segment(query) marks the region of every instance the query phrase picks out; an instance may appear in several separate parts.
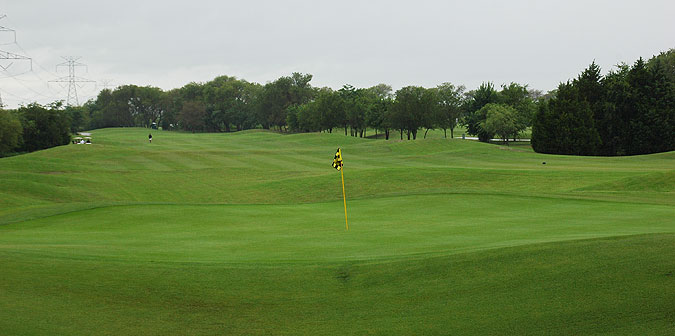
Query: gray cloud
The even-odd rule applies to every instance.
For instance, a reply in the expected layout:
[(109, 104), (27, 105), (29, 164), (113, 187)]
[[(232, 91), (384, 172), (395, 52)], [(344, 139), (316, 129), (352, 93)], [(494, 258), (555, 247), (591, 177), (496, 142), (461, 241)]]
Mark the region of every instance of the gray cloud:
[[(163, 1), (63, 1), (59, 2), (25, 0), (6, 2), (0, 9), (7, 17), (0, 24), (17, 30), (18, 45), (2, 45), (0, 49), (29, 54), (35, 61), (34, 72), (18, 76), (19, 64), (0, 78), (0, 95), (9, 106), (34, 100), (45, 102), (65, 98), (65, 89), (45, 82), (66, 73), (55, 73), (55, 65), (63, 61), (59, 56), (78, 55), (88, 66), (88, 72), (78, 68), (78, 74), (95, 80), (112, 79), (114, 84), (152, 85), (167, 89), (181, 86), (191, 81), (206, 81), (223, 74), (263, 83), (295, 71), (313, 73), (315, 86), (339, 87), (347, 83), (362, 87), (384, 82), (397, 88), (407, 85), (433, 86), (448, 81), (474, 88), (484, 81), (492, 81), (497, 85), (513, 81), (526, 84), (535, 89), (551, 90), (560, 82), (574, 77), (594, 59), (606, 71), (619, 62), (629, 62), (675, 47), (673, 36), (675, 25), (671, 17), (675, 7), (672, 1), (448, 1), (202, 1), (174, 3)], [(100, 86), (80, 87), (81, 101), (95, 95)]]

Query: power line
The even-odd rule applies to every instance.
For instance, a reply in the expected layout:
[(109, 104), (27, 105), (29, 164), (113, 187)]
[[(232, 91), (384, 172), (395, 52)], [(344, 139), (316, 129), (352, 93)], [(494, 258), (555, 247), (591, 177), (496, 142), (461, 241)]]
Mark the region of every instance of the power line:
[[(34, 62), (37, 66), (48, 74), (52, 76), (56, 77), (59, 76), (49, 70), (43, 66), (38, 62), (35, 60), (33, 60), (33, 64)], [(21, 50), (21, 52), (27, 55), (29, 55), (29, 54), (18, 42), (12, 43)], [(35, 72), (35, 74), (39, 79), (44, 81), (44, 79), (39, 76), (37, 72)]]
[(49, 96), (37, 91), (30, 87), (25, 84), (13, 76), (7, 76), (13, 79), (23, 86), (25, 88), (30, 91), (34, 94), (41, 97), (50, 99), (54, 100), (54, 98), (53, 96)]

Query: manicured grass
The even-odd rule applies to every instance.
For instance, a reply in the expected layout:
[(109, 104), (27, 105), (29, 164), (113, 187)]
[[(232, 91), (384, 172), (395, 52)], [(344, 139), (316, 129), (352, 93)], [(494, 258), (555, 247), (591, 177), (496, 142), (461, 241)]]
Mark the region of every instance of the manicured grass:
[(0, 324), (6, 335), (55, 334), (82, 335), (100, 334), (105, 335), (135, 334), (152, 335), (185, 334), (191, 335), (262, 334), (294, 335), (337, 334), (359, 335), (424, 334), (438, 335), (457, 334), (557, 334), (670, 335), (674, 332), (675, 306), (673, 280), (675, 236), (662, 234), (530, 245), (428, 258), (414, 258), (391, 262), (367, 263), (349, 262), (307, 265), (263, 264), (239, 265), (216, 263), (106, 261), (95, 259), (64, 258), (0, 252), (2, 271), (0, 278), (1, 307)]
[[(196, 134), (155, 131), (150, 145), (145, 128), (93, 130), (94, 145), (71, 145), (0, 160), (0, 335), (238, 334), (381, 334), (576, 334), (665, 335), (675, 333), (675, 153), (613, 158), (542, 155), (516, 148), (432, 136), (414, 141), (360, 139), (335, 133), (285, 135), (257, 130), (230, 134)], [(343, 147), (350, 230), (345, 231), (340, 176), (330, 165), (336, 147)]]
[(466, 194), (437, 194), (367, 199), (350, 202), (351, 230), (346, 232), (340, 202), (293, 205), (136, 205), (107, 207), (75, 212), (24, 222), (5, 225), (2, 232), (6, 251), (59, 257), (132, 261), (245, 263), (258, 262), (301, 263), (386, 260), (429, 255), (450, 254), (466, 251), (564, 240), (649, 233), (675, 232), (675, 227), (666, 218), (673, 213), (671, 206), (622, 203), (616, 202)]

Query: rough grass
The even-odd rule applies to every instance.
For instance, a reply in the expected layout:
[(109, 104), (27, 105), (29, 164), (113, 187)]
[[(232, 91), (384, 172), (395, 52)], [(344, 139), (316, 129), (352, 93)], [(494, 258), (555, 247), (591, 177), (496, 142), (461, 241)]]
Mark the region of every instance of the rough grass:
[[(337, 134), (284, 135), (261, 131), (222, 134), (154, 133), (151, 145), (144, 129), (93, 130), (94, 145), (71, 145), (0, 160), (0, 335), (239, 334), (379, 334), (572, 334), (665, 335), (675, 333), (675, 196), (675, 153), (613, 158), (542, 155), (518, 149), (436, 137), (415, 141), (364, 140)], [(343, 147), (350, 226), (345, 232), (339, 174), (329, 166), (336, 147)]]

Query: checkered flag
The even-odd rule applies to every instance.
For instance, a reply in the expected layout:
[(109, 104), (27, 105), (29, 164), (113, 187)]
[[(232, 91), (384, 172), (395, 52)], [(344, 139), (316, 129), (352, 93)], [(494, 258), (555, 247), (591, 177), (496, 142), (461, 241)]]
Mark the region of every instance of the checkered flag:
[(332, 166), (339, 171), (342, 169), (343, 163), (341, 152), (340, 148), (338, 148), (334, 158)]

